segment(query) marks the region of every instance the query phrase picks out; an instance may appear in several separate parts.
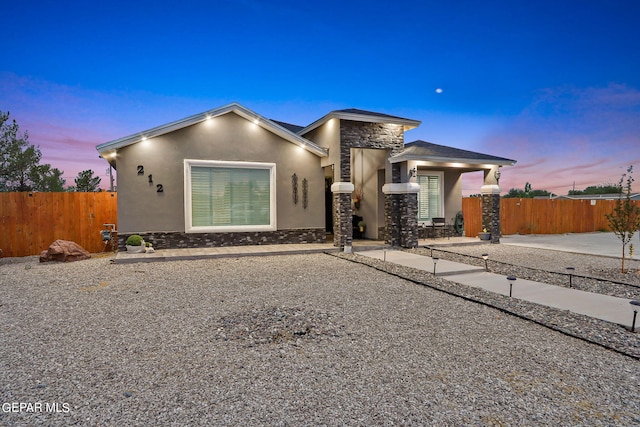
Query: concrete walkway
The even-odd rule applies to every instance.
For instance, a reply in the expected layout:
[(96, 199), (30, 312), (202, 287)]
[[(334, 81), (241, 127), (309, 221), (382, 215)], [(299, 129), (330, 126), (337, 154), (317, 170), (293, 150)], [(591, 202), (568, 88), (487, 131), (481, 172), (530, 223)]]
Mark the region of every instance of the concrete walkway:
[[(633, 312), (629, 303), (629, 299), (620, 298), (521, 279), (516, 279), (513, 284), (512, 297), (585, 315), (630, 327), (632, 322)], [(485, 271), (483, 268), (440, 259), (436, 262), (436, 276), (464, 285), (481, 288), (493, 292), (509, 296), (509, 284), (505, 276)], [(429, 274), (433, 274), (434, 267), (433, 258), (397, 250), (376, 249), (378, 250), (361, 251), (357, 254), (405, 266), (425, 270)]]
[[(162, 249), (156, 250), (152, 253), (128, 253), (124, 251), (119, 251), (114, 259), (115, 263), (153, 262), (173, 260), (189, 260), (228, 257), (282, 255), (327, 252), (336, 252), (340, 250), (331, 242), (326, 243), (255, 245), (200, 248), (168, 249)], [(453, 237), (449, 239), (420, 239), (419, 246), (426, 246), (441, 247), (464, 244), (482, 244), (477, 238)], [(353, 253), (366, 250), (384, 248), (388, 246), (383, 241), (371, 240), (354, 240), (352, 248)]]

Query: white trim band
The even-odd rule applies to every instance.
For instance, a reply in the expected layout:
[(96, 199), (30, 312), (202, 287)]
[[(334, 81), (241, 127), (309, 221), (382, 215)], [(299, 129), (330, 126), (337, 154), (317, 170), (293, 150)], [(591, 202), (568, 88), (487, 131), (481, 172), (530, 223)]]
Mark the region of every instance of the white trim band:
[(481, 193), (484, 194), (500, 194), (501, 190), (499, 186), (494, 184), (495, 185), (483, 185), (481, 188)]
[(355, 185), (349, 182), (336, 182), (331, 185), (331, 192), (334, 193), (352, 193), (355, 189)]
[(416, 183), (412, 182), (406, 183), (392, 183), (383, 185), (382, 190), (383, 194), (403, 194), (418, 193), (420, 190), (420, 185)]

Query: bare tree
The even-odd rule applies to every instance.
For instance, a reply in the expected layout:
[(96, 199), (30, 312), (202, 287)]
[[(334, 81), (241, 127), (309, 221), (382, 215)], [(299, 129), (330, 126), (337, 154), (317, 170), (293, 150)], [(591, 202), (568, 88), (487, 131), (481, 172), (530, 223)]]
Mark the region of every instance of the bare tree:
[(625, 273), (625, 259), (626, 247), (630, 242), (633, 237), (634, 233), (640, 229), (640, 206), (637, 206), (631, 199), (632, 184), (634, 180), (632, 176), (633, 166), (629, 166), (626, 173), (622, 175), (619, 182), (620, 192), (620, 196), (616, 203), (615, 207), (611, 213), (606, 215), (607, 220), (610, 227), (616, 235), (622, 242), (622, 273)]

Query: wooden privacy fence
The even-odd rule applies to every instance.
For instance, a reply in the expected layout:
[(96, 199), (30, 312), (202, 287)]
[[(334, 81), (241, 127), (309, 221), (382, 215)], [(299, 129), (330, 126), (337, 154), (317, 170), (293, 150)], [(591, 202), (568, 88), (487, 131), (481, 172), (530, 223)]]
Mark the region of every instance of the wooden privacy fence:
[[(74, 241), (92, 253), (101, 252), (104, 248), (100, 234), (104, 223), (117, 223), (117, 193), (104, 192), (96, 193), (39, 193), (0, 193), (0, 246), (4, 257), (37, 255), (57, 239)], [(616, 201), (600, 200), (593, 202), (589, 200), (537, 199), (501, 199), (501, 230), (503, 235), (516, 234), (553, 234), (604, 231), (610, 231), (605, 215), (614, 209)], [(465, 223), (465, 235), (472, 237), (482, 231), (482, 198), (463, 198), (462, 207)], [(634, 202), (640, 207), (640, 201)]]
[[(509, 198), (500, 200), (500, 211), (501, 231), (502, 235), (517, 234), (553, 234), (610, 231), (605, 215), (612, 212), (617, 202), (613, 200), (594, 200), (544, 199), (526, 199)], [(482, 229), (482, 198), (463, 198), (462, 206), (465, 223), (465, 235), (471, 237), (476, 236)], [(640, 201), (634, 201), (636, 205), (640, 206)]]
[(3, 252), (3, 257), (38, 255), (57, 239), (74, 241), (90, 252), (101, 252), (104, 248), (100, 235), (105, 223), (117, 223), (117, 194), (109, 192), (85, 193), (77, 192), (36, 192), (4, 193), (0, 192), (0, 248)]

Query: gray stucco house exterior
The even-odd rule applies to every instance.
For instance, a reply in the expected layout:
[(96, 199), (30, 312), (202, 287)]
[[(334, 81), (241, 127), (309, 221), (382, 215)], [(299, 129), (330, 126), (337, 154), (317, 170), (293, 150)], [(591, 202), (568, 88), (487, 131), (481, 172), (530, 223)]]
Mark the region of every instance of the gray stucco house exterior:
[[(393, 246), (417, 247), (420, 224), (429, 224), (433, 217), (453, 218), (462, 208), (461, 174), (484, 170), (485, 183), (482, 189), (490, 206), (500, 193), (495, 173), (501, 167), (515, 164), (514, 160), (418, 141), (405, 144), (404, 133), (420, 125), (420, 121), (354, 109), (333, 111), (305, 127), (268, 119), (238, 104), (234, 103), (99, 145), (96, 150), (117, 170), (119, 246), (132, 234), (139, 234), (159, 248), (175, 248), (286, 243), (323, 243), (332, 234), (334, 245), (348, 250), (352, 244), (355, 218), (366, 223), (365, 231), (354, 230), (358, 237), (382, 240)], [(499, 231), (499, 213), (488, 209), (487, 224), (497, 221)]]

